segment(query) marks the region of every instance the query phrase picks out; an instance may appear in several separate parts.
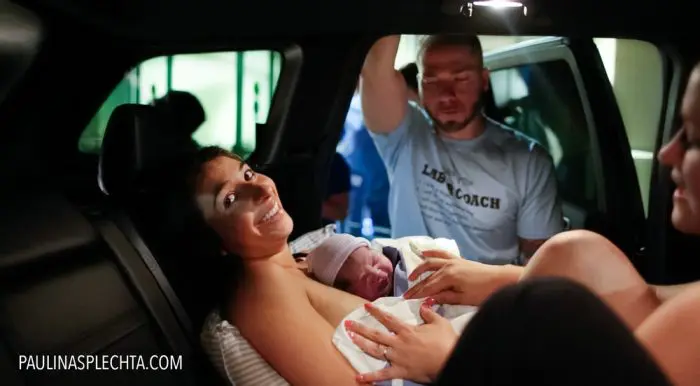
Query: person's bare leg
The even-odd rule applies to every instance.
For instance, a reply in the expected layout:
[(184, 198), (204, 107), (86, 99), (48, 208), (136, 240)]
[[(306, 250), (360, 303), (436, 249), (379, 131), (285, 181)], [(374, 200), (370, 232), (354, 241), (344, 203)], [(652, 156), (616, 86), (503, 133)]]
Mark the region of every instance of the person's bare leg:
[(637, 272), (626, 256), (612, 243), (600, 235), (587, 231), (578, 230), (557, 234), (541, 246), (526, 267), (521, 280), (537, 277), (564, 277), (581, 283), (599, 296), (619, 315), (630, 328), (634, 330), (659, 306), (660, 302), (653, 291)]

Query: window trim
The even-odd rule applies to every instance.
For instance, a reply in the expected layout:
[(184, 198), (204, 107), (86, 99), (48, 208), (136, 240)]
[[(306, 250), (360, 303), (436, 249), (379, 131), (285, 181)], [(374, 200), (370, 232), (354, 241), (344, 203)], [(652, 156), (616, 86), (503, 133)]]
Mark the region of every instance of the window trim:
[[(606, 184), (602, 169), (602, 157), (599, 138), (595, 126), (592, 108), (575, 57), (569, 48), (565, 45), (566, 39), (555, 37), (529, 40), (485, 55), (484, 59), (486, 67), (491, 71), (497, 71), (527, 65), (534, 65), (546, 62), (564, 60), (570, 68), (577, 89), (586, 122), (594, 165), (594, 174), (596, 182), (596, 198), (597, 210), (607, 214)], [(536, 60), (528, 60), (535, 55)]]

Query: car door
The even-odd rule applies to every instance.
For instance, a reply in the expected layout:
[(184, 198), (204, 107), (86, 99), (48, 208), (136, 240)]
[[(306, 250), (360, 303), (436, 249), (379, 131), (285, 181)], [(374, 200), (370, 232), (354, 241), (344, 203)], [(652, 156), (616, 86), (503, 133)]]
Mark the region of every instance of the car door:
[(490, 70), (490, 89), (485, 102), (485, 115), (535, 139), (548, 150), (553, 159), (564, 216), (565, 227), (569, 229), (587, 229), (603, 234), (621, 248), (641, 270), (643, 264), (640, 253), (645, 219), (642, 200), (629, 144), (620, 112), (598, 51), (592, 39), (542, 38), (521, 43), (485, 55), (485, 64)]

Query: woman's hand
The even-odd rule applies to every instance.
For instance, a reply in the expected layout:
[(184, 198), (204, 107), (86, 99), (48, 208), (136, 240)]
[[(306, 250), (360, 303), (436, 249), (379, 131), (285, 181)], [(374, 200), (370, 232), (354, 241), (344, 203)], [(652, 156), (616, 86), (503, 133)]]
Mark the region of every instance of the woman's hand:
[(440, 250), (427, 250), (422, 253), (425, 261), (414, 270), (409, 276), (409, 280), (416, 280), (421, 274), (432, 271), (432, 274), (409, 289), (403, 296), (407, 299), (430, 297), (441, 304), (478, 305), (496, 290), (506, 285), (516, 282), (522, 272), (522, 268), (513, 266), (495, 266), (467, 260)]
[(354, 343), (367, 354), (378, 359), (388, 360), (390, 366), (379, 371), (358, 375), (358, 383), (369, 383), (394, 379), (406, 379), (420, 383), (426, 383), (433, 382), (445, 364), (458, 338), (457, 334), (448, 321), (431, 310), (434, 300), (429, 299), (420, 307), (420, 314), (426, 323), (417, 327), (402, 322), (393, 316), (374, 307), (370, 303), (365, 306), (368, 312), (394, 334), (390, 334), (369, 328), (359, 323), (347, 321), (345, 325)]

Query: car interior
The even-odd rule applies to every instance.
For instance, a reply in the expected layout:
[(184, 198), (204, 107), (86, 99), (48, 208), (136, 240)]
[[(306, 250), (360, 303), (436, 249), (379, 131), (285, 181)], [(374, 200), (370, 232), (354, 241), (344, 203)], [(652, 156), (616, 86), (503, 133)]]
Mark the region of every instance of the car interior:
[[(485, 50), (484, 61), (491, 74), (484, 105), (484, 115), (536, 140), (552, 154), (567, 229), (588, 229), (604, 235), (622, 249), (646, 280), (660, 285), (700, 280), (699, 241), (674, 230), (670, 223), (672, 185), (668, 171), (654, 160), (659, 149), (678, 128), (678, 110), (687, 76), (700, 55), (693, 37), (690, 5), (671, 0), (658, 7), (611, 8), (607, 2), (522, 1), (528, 12), (480, 8), (467, 1), (448, 0), (325, 2), (294, 0), (286, 2), (201, 1), (172, 0), (165, 6), (159, 2), (18, 0), (0, 4), (0, 179), (0, 372), (4, 385), (143, 384), (226, 384), (201, 351), (198, 330), (216, 301), (207, 296), (217, 279), (208, 267), (208, 251), (202, 251), (178, 213), (180, 203), (172, 197), (175, 162), (205, 144), (222, 144), (247, 157), (249, 163), (275, 180), (283, 204), (295, 223), (291, 239), (321, 227), (321, 207), (330, 165), (366, 53), (377, 39), (388, 34), (417, 35), (447, 32), (506, 37), (535, 37)], [(647, 121), (650, 148), (642, 152), (632, 134), (633, 117), (644, 112), (638, 88), (623, 94), (611, 80), (598, 38), (643, 42), (658, 59), (657, 90), (658, 103)], [(92, 373), (19, 371), (18, 354), (175, 354), (182, 355), (184, 367), (178, 371)], [(209, 94), (196, 90), (204, 79), (219, 90)], [(255, 74), (261, 62), (270, 67), (253, 82), (243, 74)], [(186, 89), (199, 98), (200, 106), (185, 94), (167, 92)], [(638, 68), (640, 57), (632, 55), (627, 61)], [(625, 77), (619, 63), (615, 80)], [(667, 22), (677, 27), (671, 32), (661, 26)], [(646, 174), (638, 174), (643, 160)]]

